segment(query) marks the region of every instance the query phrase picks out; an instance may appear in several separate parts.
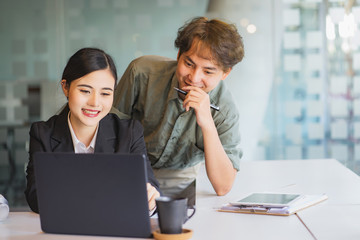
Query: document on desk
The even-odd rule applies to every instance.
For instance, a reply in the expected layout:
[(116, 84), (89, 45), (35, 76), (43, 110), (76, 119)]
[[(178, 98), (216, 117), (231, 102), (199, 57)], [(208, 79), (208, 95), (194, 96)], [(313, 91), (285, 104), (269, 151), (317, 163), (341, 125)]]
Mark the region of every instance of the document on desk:
[(328, 199), (328, 196), (325, 194), (321, 194), (319, 195), (302, 195), (300, 199), (293, 203), (289, 206), (285, 207), (274, 207), (252, 206), (236, 206), (229, 203), (216, 210), (218, 211), (223, 212), (243, 213), (254, 214), (274, 215), (283, 216), (288, 216), (298, 212), (304, 209), (312, 206), (324, 201)]

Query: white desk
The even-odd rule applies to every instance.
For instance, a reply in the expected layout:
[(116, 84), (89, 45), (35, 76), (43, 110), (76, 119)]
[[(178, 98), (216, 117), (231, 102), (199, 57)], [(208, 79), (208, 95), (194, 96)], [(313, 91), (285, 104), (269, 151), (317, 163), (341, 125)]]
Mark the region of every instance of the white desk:
[[(203, 169), (197, 180), (197, 213), (183, 226), (194, 231), (193, 239), (207, 240), (216, 239), (302, 239), (315, 239), (309, 231), (318, 239), (351, 239), (360, 239), (360, 177), (349, 170), (335, 160), (294, 160), (290, 161), (265, 161), (245, 162), (241, 164), (241, 169), (230, 193), (225, 196), (219, 197), (215, 195)], [(287, 217), (217, 212), (213, 209), (230, 201), (235, 200), (253, 191), (272, 191), (311, 194), (325, 193), (330, 197), (327, 201), (299, 212), (299, 216), (309, 229), (307, 229), (297, 216), (293, 215)], [(24, 212), (20, 213), (11, 212), (9, 218), (5, 221), (0, 223), (0, 239), (37, 239), (80, 239), (115, 239), (107, 237), (101, 237), (45, 234), (41, 232), (38, 214)]]
[[(360, 239), (360, 177), (335, 160), (301, 160), (245, 162), (241, 164), (241, 169), (232, 189), (225, 197), (214, 197), (212, 188), (204, 173), (200, 174), (197, 180), (197, 201), (198, 215), (185, 224), (186, 228), (194, 229), (194, 239), (237, 239), (241, 238), (246, 239), (315, 239), (297, 217), (293, 215), (288, 217), (218, 212), (214, 212), (210, 209), (240, 198), (254, 191), (270, 191), (309, 194), (317, 194), (326, 193), (329, 199), (324, 202), (299, 212), (298, 215), (317, 239), (335, 240), (342, 239)], [(220, 238), (220, 234), (225, 234), (226, 237)], [(213, 219), (222, 219), (217, 222)], [(205, 233), (207, 228), (210, 233)]]

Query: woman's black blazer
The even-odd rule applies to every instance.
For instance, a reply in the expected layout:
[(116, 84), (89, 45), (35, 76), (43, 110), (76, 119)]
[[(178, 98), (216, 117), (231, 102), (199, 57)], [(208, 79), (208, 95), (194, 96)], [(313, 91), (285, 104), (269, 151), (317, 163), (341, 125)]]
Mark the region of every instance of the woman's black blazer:
[[(33, 160), (33, 152), (74, 152), (74, 149), (71, 135), (67, 119), (69, 109), (65, 108), (59, 115), (55, 115), (45, 122), (43, 121), (31, 124), (30, 133), (29, 162), (27, 168), (27, 186), (25, 191), (26, 199), (31, 209), (35, 212), (39, 212), (37, 200)], [(143, 127), (137, 120), (127, 119), (120, 119), (116, 114), (110, 113), (100, 121), (94, 152), (117, 153), (142, 153), (146, 155), (146, 148), (143, 135)], [(160, 193), (159, 185), (153, 173), (149, 160), (147, 160), (147, 168), (148, 182), (151, 183)]]

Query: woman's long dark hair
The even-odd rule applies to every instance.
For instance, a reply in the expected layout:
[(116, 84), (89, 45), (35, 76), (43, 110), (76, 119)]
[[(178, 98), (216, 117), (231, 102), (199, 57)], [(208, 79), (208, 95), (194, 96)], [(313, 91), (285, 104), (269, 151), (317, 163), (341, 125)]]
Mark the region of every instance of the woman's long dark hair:
[[(71, 82), (86, 75), (90, 73), (98, 70), (109, 69), (115, 80), (115, 88), (117, 81), (117, 71), (113, 60), (110, 55), (109, 55), (100, 49), (94, 48), (82, 48), (72, 55), (68, 61), (63, 71), (62, 80), (66, 80), (67, 87), (70, 87)], [(68, 103), (61, 108), (59, 112), (69, 111)]]
[(63, 72), (62, 79), (65, 79), (68, 86), (70, 86), (71, 82), (88, 74), (95, 71), (109, 68), (115, 80), (115, 86), (117, 81), (117, 73), (115, 65), (111, 56), (104, 52), (103, 50), (95, 48), (83, 48), (78, 50), (75, 54), (71, 56), (66, 65)]

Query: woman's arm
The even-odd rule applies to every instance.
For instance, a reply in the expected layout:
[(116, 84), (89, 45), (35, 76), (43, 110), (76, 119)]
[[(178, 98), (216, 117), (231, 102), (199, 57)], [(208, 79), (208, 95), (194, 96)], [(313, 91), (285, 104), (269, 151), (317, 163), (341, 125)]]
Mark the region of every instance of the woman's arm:
[(40, 137), (38, 129), (38, 125), (35, 123), (31, 125), (30, 132), (30, 140), (29, 157), (29, 161), (27, 166), (26, 173), (27, 184), (25, 192), (26, 199), (32, 211), (36, 212), (37, 214), (39, 211), (38, 206), (36, 189), (35, 180), (34, 166), (33, 159), (33, 153), (36, 152), (44, 152), (44, 150)]
[(159, 186), (159, 184), (154, 175), (151, 165), (150, 161), (147, 156), (146, 146), (145, 143), (143, 133), (143, 128), (139, 122), (135, 120), (133, 120), (133, 137), (134, 135), (133, 141), (131, 147), (131, 152), (134, 153), (140, 153), (145, 154), (146, 158), (146, 163), (148, 180), (147, 189), (149, 206), (149, 210), (153, 210), (155, 208), (156, 204), (155, 202), (155, 198), (160, 196), (161, 192)]

